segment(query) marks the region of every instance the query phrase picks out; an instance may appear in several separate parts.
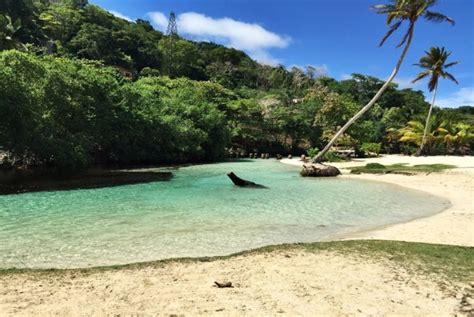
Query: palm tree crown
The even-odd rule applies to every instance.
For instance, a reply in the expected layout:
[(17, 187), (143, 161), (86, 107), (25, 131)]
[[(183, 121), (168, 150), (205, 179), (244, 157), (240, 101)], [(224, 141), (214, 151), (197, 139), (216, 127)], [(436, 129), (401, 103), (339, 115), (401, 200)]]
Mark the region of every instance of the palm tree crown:
[(424, 52), (427, 54), (422, 57), (416, 65), (424, 69), (417, 76), (412, 82), (414, 83), (430, 75), (431, 75), (428, 85), (429, 91), (432, 92), (435, 88), (437, 84), (440, 77), (451, 80), (457, 84), (459, 83), (454, 76), (444, 70), (455, 65), (459, 63), (459, 61), (454, 62), (446, 63), (448, 58), (451, 54), (451, 52), (447, 52), (444, 47), (431, 47), (429, 52)]
[(412, 32), (416, 21), (421, 17), (425, 18), (427, 21), (439, 23), (444, 22), (448, 22), (454, 25), (454, 20), (446, 15), (428, 10), (428, 9), (436, 4), (439, 0), (392, 0), (390, 4), (381, 4), (370, 7), (378, 13), (387, 15), (386, 23), (389, 25), (389, 29), (380, 42), (381, 47), (387, 39), (401, 26), (404, 21), (409, 21), (409, 27), (402, 40), (398, 45), (399, 47), (406, 43)]

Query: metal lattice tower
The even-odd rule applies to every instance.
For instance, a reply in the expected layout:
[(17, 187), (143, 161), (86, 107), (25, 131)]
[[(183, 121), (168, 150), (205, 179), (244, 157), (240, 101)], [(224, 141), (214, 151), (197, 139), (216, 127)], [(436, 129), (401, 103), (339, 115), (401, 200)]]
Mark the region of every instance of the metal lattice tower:
[(171, 12), (169, 17), (169, 21), (166, 34), (169, 36), (174, 37), (178, 37), (178, 31), (177, 27), (176, 16), (174, 12)]

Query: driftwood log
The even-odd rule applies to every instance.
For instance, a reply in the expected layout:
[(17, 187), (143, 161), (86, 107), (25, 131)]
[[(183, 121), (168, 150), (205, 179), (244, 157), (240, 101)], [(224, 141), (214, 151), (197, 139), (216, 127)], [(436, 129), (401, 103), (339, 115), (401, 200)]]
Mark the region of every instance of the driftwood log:
[(239, 178), (235, 173), (231, 172), (227, 174), (227, 175), (236, 186), (245, 187), (261, 188), (265, 188), (265, 186), (246, 180)]
[(317, 163), (314, 163), (310, 164), (304, 164), (300, 174), (305, 177), (327, 177), (336, 176), (341, 174), (340, 170), (333, 166)]
[(233, 282), (228, 281), (218, 282), (220, 281), (215, 281), (214, 284), (219, 288), (233, 288), (232, 283)]

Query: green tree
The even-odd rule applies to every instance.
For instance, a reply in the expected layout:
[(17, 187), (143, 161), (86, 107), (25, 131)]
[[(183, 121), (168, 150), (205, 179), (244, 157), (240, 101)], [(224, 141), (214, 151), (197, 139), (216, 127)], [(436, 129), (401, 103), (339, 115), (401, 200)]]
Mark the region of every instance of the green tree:
[(66, 5), (71, 7), (75, 9), (84, 9), (88, 4), (88, 0), (62, 0), (62, 2)]
[(416, 154), (418, 155), (422, 154), (425, 143), (426, 137), (429, 127), (430, 119), (435, 102), (438, 85), (440, 77), (448, 79), (458, 84), (458, 82), (453, 75), (445, 70), (459, 63), (459, 61), (447, 63), (447, 60), (451, 53), (446, 51), (444, 47), (441, 48), (437, 47), (432, 47), (429, 52), (425, 52), (425, 56), (421, 57), (420, 61), (416, 65), (424, 69), (423, 71), (418, 74), (416, 78), (412, 82), (414, 83), (430, 75), (430, 79), (428, 83), (428, 89), (433, 95), (431, 104), (427, 116), (422, 140), (419, 149)]
[(436, 4), (437, 0), (393, 0), (393, 4), (385, 4), (377, 5), (373, 7), (378, 14), (386, 14), (387, 18), (386, 22), (389, 26), (389, 30), (382, 39), (380, 46), (401, 26), (403, 22), (407, 21), (409, 25), (407, 31), (398, 46), (399, 47), (405, 45), (392, 73), (383, 85), (371, 100), (348, 121), (334, 136), (319, 154), (314, 158), (313, 162), (320, 162), (331, 147), (344, 132), (359, 118), (372, 107), (375, 103), (389, 86), (398, 73), (411, 44), (413, 38), (415, 25), (419, 18), (424, 18), (429, 21), (436, 22), (442, 22), (446, 21), (454, 23), (452, 19), (440, 13), (427, 10), (431, 7)]
[(200, 57), (196, 47), (193, 43), (176, 37), (164, 37), (159, 43), (159, 48), (163, 55), (164, 60), (163, 69), (163, 73), (168, 75), (172, 78), (185, 77), (198, 80), (204, 77), (203, 61), (198, 57)]
[(59, 4), (51, 4), (48, 8), (39, 15), (39, 20), (41, 21), (43, 29), (50, 39), (59, 40), (61, 44), (69, 41), (80, 29), (84, 18), (80, 11), (65, 5)]
[(34, 58), (29, 55), (21, 53), (14, 50), (0, 52), (0, 117), (9, 119), (0, 121), (0, 144), (4, 150), (8, 152), (15, 162), (23, 163), (28, 159), (28, 155), (31, 151), (30, 147), (35, 138), (35, 128), (38, 124), (40, 110), (44, 93), (44, 80), (46, 72), (45, 68)]

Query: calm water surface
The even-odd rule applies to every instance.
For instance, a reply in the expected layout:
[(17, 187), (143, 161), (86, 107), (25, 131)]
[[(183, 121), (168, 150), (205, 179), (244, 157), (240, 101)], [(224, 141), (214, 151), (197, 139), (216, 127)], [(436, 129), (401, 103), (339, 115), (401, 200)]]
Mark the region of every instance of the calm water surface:
[[(194, 166), (178, 169), (171, 181), (97, 189), (32, 193), (0, 196), (0, 268), (21, 267), (44, 268), (82, 267), (129, 263), (175, 257), (220, 255), (271, 244), (325, 240), (344, 234), (437, 213), (447, 206), (447, 201), (427, 194), (384, 183), (334, 178), (323, 179), (303, 178), (298, 175), (299, 169), (270, 160), (257, 160)], [(239, 188), (232, 185), (226, 174), (231, 171), (244, 178), (266, 185), (268, 189)]]

